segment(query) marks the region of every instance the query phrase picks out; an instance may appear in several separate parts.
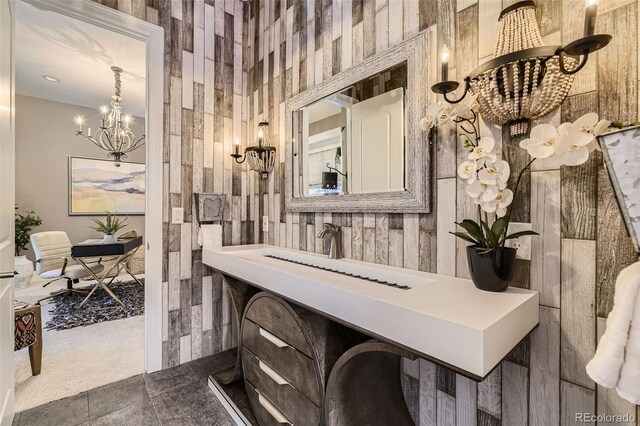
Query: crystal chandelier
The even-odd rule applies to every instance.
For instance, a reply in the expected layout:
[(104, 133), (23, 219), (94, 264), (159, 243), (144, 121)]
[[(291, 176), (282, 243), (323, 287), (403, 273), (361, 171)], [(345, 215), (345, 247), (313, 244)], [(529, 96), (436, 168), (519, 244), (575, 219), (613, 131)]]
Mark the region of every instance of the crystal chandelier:
[(135, 136), (130, 127), (132, 117), (122, 112), (121, 95), (121, 83), (120, 74), (124, 71), (120, 68), (114, 66), (110, 68), (114, 72), (115, 86), (115, 93), (112, 97), (111, 106), (111, 111), (105, 106), (101, 107), (100, 111), (102, 115), (99, 127), (94, 136), (88, 127), (86, 135), (83, 131), (84, 118), (81, 115), (76, 117), (75, 122), (78, 127), (76, 133), (77, 136), (83, 136), (86, 140), (91, 142), (100, 148), (108, 152), (108, 156), (113, 158), (117, 167), (122, 159), (127, 157), (127, 154), (144, 145), (145, 135), (136, 140)]
[(464, 92), (459, 99), (449, 99), (448, 94), (455, 91), (460, 84), (456, 81), (448, 81), (448, 52), (445, 47), (442, 53), (442, 81), (432, 86), (432, 91), (443, 95), (447, 102), (453, 104), (460, 102), (468, 92), (477, 97), (478, 107), (482, 115), (491, 122), (502, 125), (509, 124), (511, 136), (525, 135), (528, 131), (530, 121), (539, 119), (559, 107), (568, 94), (573, 82), (574, 74), (581, 70), (587, 62), (588, 55), (606, 46), (611, 39), (610, 35), (604, 34), (594, 35), (597, 6), (597, 0), (588, 0), (586, 12), (583, 37), (565, 46), (544, 46), (535, 13), (536, 5), (534, 1), (521, 1), (506, 8), (500, 13), (498, 38), (493, 59), (476, 68), (465, 80)]
[(261, 173), (262, 178), (267, 178), (269, 173), (274, 169), (276, 158), (276, 148), (271, 145), (268, 138), (269, 130), (269, 126), (268, 122), (260, 122), (258, 126), (258, 146), (248, 146), (244, 151), (244, 156), (239, 153), (240, 144), (238, 139), (234, 144), (234, 153), (231, 155), (239, 165), (245, 161), (248, 161), (250, 169)]

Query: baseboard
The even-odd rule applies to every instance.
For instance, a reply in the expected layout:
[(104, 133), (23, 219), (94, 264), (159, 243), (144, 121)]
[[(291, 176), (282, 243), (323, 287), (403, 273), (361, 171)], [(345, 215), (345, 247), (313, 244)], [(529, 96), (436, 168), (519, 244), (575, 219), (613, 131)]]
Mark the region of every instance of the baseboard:
[(221, 403), (227, 412), (232, 418), (236, 425), (241, 426), (253, 426), (247, 419), (231, 398), (227, 394), (224, 390), (215, 379), (213, 375), (209, 377), (208, 382), (209, 387), (214, 393), (216, 397)]

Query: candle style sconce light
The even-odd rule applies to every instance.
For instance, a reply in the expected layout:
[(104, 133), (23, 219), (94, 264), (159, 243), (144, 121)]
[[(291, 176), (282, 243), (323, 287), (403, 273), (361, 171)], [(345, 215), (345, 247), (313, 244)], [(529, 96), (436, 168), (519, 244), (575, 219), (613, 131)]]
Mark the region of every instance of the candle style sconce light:
[(247, 161), (250, 169), (259, 172), (264, 179), (266, 179), (275, 166), (276, 156), (276, 148), (271, 145), (269, 139), (269, 126), (268, 122), (260, 122), (258, 126), (258, 146), (249, 146), (244, 149), (244, 154), (239, 153), (240, 144), (238, 139), (234, 144), (234, 153), (231, 155), (239, 165)]
[(476, 96), (480, 113), (491, 122), (502, 125), (509, 124), (511, 136), (519, 136), (528, 133), (530, 121), (543, 117), (558, 107), (566, 97), (573, 83), (574, 75), (586, 65), (589, 54), (605, 47), (613, 37), (607, 34), (594, 34), (598, 0), (588, 0), (584, 25), (584, 36), (564, 46), (544, 46), (535, 13), (536, 5), (534, 1), (521, 1), (506, 8), (500, 13), (498, 38), (493, 59), (479, 66), (468, 76), (464, 78), (464, 91), (458, 99), (452, 99), (447, 96), (459, 87), (459, 82), (448, 80), (449, 51), (446, 46), (443, 48), (441, 66), (442, 81), (432, 86), (432, 91), (442, 95), (449, 104), (456, 104), (463, 100), (468, 93)]

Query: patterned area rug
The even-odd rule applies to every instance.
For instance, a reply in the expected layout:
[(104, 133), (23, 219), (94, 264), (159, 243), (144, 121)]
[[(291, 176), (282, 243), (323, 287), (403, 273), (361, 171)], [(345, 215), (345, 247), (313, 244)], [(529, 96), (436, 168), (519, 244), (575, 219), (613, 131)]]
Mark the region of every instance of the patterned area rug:
[[(98, 288), (88, 301), (79, 310), (77, 308), (87, 295), (72, 292), (64, 301), (62, 295), (51, 300), (56, 305), (51, 312), (51, 318), (44, 327), (48, 330), (65, 330), (77, 327), (143, 315), (144, 311), (144, 287), (132, 280), (124, 282), (113, 282), (109, 287), (124, 303), (124, 307), (119, 304), (102, 288)], [(92, 286), (76, 288), (90, 290)], [(144, 279), (140, 278), (140, 282), (144, 285)]]

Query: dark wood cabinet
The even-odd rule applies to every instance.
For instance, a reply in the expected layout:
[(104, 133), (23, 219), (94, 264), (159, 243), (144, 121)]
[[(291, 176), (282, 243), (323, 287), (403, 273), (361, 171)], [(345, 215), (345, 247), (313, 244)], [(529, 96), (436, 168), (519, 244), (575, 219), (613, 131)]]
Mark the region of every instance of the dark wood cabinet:
[(341, 354), (365, 337), (358, 333), (302, 308), (291, 304), (269, 293), (262, 292), (257, 294), (248, 302), (242, 319), (240, 340), (242, 365), (247, 392), (256, 416), (262, 425), (285, 423), (304, 425), (317, 425), (322, 423), (322, 412), (327, 382), (331, 369)]
[(400, 359), (404, 357), (415, 358), (413, 354), (386, 343), (378, 342), (359, 332), (266, 292), (258, 292), (245, 303), (239, 333), (239, 362), (249, 401), (256, 418), (261, 426), (288, 424), (295, 425), (340, 425), (363, 424), (381, 425), (392, 424), (403, 425), (412, 423), (402, 395), (400, 379)]

